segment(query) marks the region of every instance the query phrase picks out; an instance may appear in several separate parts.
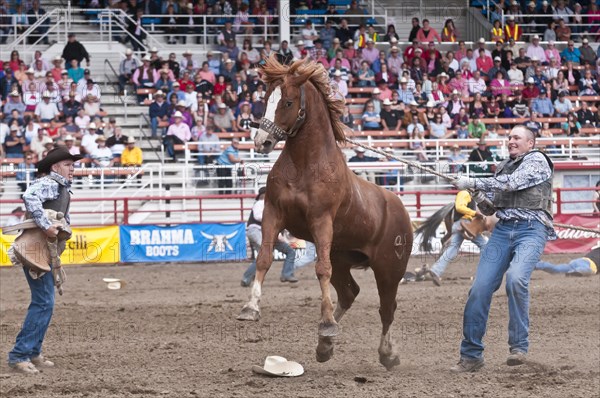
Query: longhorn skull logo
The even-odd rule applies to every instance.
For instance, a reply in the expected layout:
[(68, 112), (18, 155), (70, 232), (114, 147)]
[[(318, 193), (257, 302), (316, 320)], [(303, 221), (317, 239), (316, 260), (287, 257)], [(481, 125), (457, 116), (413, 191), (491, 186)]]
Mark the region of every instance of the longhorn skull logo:
[(214, 250), (215, 253), (222, 253), (228, 250), (234, 251), (234, 249), (228, 241), (237, 235), (239, 231), (236, 231), (230, 234), (226, 235), (222, 234), (214, 235), (210, 235), (202, 231), (201, 232), (202, 236), (211, 241), (207, 253), (209, 253)]

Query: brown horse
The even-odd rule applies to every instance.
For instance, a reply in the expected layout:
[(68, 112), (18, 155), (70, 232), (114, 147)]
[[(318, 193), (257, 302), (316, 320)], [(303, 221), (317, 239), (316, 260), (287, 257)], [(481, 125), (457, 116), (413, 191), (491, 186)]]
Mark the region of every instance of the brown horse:
[[(397, 305), (396, 298), (398, 285), (404, 274), (411, 251), (413, 238), (409, 216), (402, 203), (396, 195), (358, 177), (347, 167), (345, 158), (339, 146), (345, 139), (344, 128), (339, 119), (345, 102), (335, 96), (324, 68), (320, 64), (298, 61), (289, 66), (281, 65), (272, 57), (267, 60), (263, 70), (264, 79), (268, 86), (266, 111), (255, 139), (257, 150), (268, 154), (279, 140), (286, 140), (286, 145), (268, 176), (262, 225), (263, 240), (257, 259), (257, 274), (251, 290), (251, 298), (237, 318), (244, 320), (258, 320), (260, 316), (259, 305), (263, 281), (273, 259), (273, 247), (279, 232), (287, 228), (294, 236), (316, 243), (318, 258), (315, 268), (322, 292), (321, 315), (318, 332), (317, 361), (322, 362), (329, 360), (333, 353), (333, 336), (338, 335), (338, 322), (353, 303), (360, 289), (350, 272), (351, 268), (371, 268), (374, 272), (380, 299), (380, 315), (383, 327), (379, 351), (381, 362), (388, 370), (400, 362), (392, 344), (390, 329)], [(329, 283), (336, 289), (338, 302), (334, 313)]]

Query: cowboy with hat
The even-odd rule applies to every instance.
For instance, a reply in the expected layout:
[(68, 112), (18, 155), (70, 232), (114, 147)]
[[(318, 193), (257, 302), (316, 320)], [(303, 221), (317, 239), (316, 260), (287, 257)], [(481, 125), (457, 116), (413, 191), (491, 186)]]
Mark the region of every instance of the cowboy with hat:
[(143, 161), (142, 150), (138, 147), (135, 146), (136, 142), (135, 138), (130, 136), (126, 142), (126, 146), (121, 155), (121, 164), (124, 166), (141, 166)]
[(26, 279), (31, 290), (31, 304), (15, 344), (8, 357), (9, 366), (20, 373), (34, 374), (39, 372), (38, 368), (55, 366), (53, 362), (46, 360), (42, 354), (42, 342), (51, 320), (54, 304), (54, 285), (62, 295), (62, 285), (65, 279), (64, 272), (61, 267), (60, 256), (65, 248), (67, 240), (71, 237), (69, 212), (71, 191), (74, 169), (74, 162), (81, 159), (82, 155), (72, 155), (63, 145), (51, 150), (37, 165), (38, 175), (43, 175), (31, 184), (23, 196), (27, 219), (22, 225), (21, 231), (9, 251), (9, 257), (14, 265), (23, 266)]

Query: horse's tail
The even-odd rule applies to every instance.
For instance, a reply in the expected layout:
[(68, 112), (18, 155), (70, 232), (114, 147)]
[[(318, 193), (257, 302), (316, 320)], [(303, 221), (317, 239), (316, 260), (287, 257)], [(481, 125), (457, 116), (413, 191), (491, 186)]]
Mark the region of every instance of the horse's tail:
[(435, 236), (437, 228), (440, 224), (445, 218), (452, 210), (454, 206), (454, 203), (449, 203), (437, 211), (420, 225), (415, 231), (415, 234), (421, 234), (422, 238), (420, 246), (420, 249), (425, 252), (431, 252), (432, 250), (431, 239)]

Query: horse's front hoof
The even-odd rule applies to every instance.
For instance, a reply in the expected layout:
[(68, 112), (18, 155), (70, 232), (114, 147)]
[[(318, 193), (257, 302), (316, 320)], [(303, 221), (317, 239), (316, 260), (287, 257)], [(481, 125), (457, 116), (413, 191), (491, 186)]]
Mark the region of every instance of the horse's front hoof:
[(237, 317), (236, 319), (238, 320), (247, 321), (258, 321), (260, 318), (260, 312), (247, 306), (244, 306), (240, 313)]
[(399, 355), (386, 356), (388, 355), (380, 355), (380, 362), (388, 371), (391, 370), (396, 366), (400, 364), (400, 360), (398, 356)]
[(339, 333), (339, 327), (337, 323), (335, 322), (322, 322), (319, 324), (319, 328), (318, 332), (319, 336), (326, 337), (333, 337), (338, 335)]

